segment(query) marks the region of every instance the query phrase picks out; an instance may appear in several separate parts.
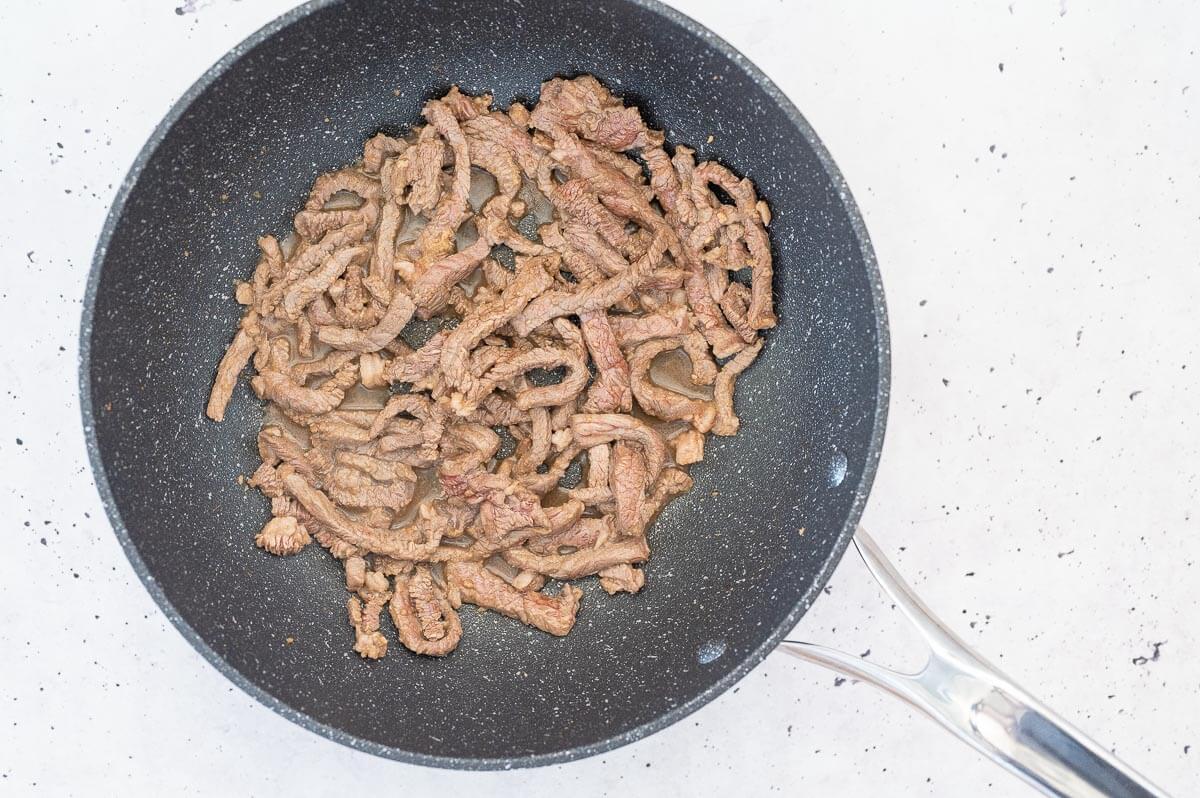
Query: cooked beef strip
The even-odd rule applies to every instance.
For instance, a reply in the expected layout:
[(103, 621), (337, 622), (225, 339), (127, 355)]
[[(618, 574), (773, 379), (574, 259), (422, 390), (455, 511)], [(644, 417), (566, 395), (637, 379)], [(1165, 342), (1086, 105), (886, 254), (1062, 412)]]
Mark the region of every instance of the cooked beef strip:
[(752, 295), (747, 318), (752, 329), (760, 330), (776, 326), (776, 319), (773, 309), (772, 284), (772, 262), (769, 243), (752, 184), (747, 178), (739, 180), (725, 167), (713, 162), (706, 162), (696, 167), (694, 178), (696, 184), (712, 183), (719, 186), (735, 200), (751, 255), (752, 282), (751, 287)]
[(680, 348), (684, 344), (680, 339), (667, 338), (649, 341), (640, 345), (633, 350), (629, 358), (630, 376), (633, 393), (641, 407), (655, 417), (666, 420), (686, 420), (703, 433), (712, 428), (717, 411), (713, 402), (692, 398), (655, 384), (649, 374), (654, 358), (660, 354)]
[(734, 384), (737, 378), (757, 357), (762, 348), (762, 340), (752, 345), (742, 350), (722, 367), (715, 381), (714, 390), (714, 400), (716, 408), (716, 421), (712, 428), (714, 434), (724, 436), (736, 435), (740, 422), (734, 412), (733, 403)]
[(392, 591), (387, 577), (375, 572), (366, 572), (362, 586), (355, 589), (356, 594), (348, 599), (347, 604), (349, 619), (355, 633), (354, 650), (364, 658), (377, 659), (385, 655), (387, 650), (387, 638), (379, 631), (380, 625), (379, 620), (381, 612), (392, 596)]
[[(253, 276), (234, 285), (243, 320), (217, 369), (206, 413), (222, 420), (242, 368), (253, 362), (252, 389), (270, 405), (257, 442), (262, 463), (247, 481), (270, 499), (272, 517), (255, 536), (256, 545), (276, 555), (297, 553), (313, 539), (344, 563), (356, 652), (374, 659), (387, 651), (378, 616), (387, 603), (400, 641), (415, 653), (441, 657), (454, 649), (463, 632), (455, 609), (462, 600), (493, 609), (555, 634), (568, 633), (581, 595), (571, 584), (554, 597), (539, 593), (546, 580), (597, 575), (606, 592), (637, 592), (644, 585), (648, 525), (670, 499), (692, 487), (683, 467), (703, 459), (705, 432), (734, 433), (733, 384), (762, 348), (759, 331), (773, 325), (768, 209), (748, 181), (678, 145), (669, 156), (662, 136), (591, 76), (546, 81), (539, 104), (491, 111), (491, 95), (467, 96), (456, 88), (423, 106), (424, 122), (403, 139), (378, 134), (364, 144), (362, 162), (318, 177), (289, 237), (261, 236)], [(711, 402), (651, 380), (654, 358), (676, 348), (687, 354), (695, 387), (713, 386)], [(750, 286), (730, 281), (730, 273), (749, 266)], [(502, 450), (500, 432), (517, 444)]]
[(297, 553), (305, 547), (311, 540), (309, 533), (294, 517), (286, 516), (275, 516), (270, 519), (255, 538), (256, 545), (273, 554), (283, 556)]
[(396, 338), (412, 317), (415, 307), (412, 300), (400, 290), (395, 290), (385, 313), (374, 326), (364, 330), (327, 326), (318, 328), (317, 336), (322, 342), (342, 351), (351, 351), (363, 353), (377, 351)]
[(615, 537), (615, 527), (612, 515), (606, 515), (599, 517), (579, 518), (570, 526), (547, 535), (532, 538), (526, 542), (526, 548), (537, 554), (545, 555), (558, 554), (562, 548), (587, 549), (602, 545)]
[(705, 437), (703, 433), (691, 427), (677, 436), (672, 442), (674, 449), (674, 460), (677, 465), (684, 466), (694, 464), (703, 460), (704, 444)]
[(557, 596), (549, 596), (536, 592), (519, 591), (478, 563), (466, 562), (445, 563), (446, 579), (451, 593), (457, 600), (493, 610), (556, 636), (565, 636), (574, 624), (583, 591), (569, 584), (564, 584)]
[[(396, 586), (389, 605), (389, 612), (400, 640), (407, 648), (415, 653), (430, 656), (445, 656), (454, 650), (461, 638), (462, 632), (461, 623), (455, 609), (447, 598), (444, 590), (434, 582), (427, 569), (421, 566), (415, 573), (395, 576)], [(438, 635), (431, 639), (430, 634)]]
[(409, 160), (408, 174), (411, 184), (407, 200), (408, 206), (413, 213), (420, 214), (433, 210), (441, 196), (442, 190), (442, 164), (447, 144), (433, 127), (424, 127), (417, 141), (402, 157)]
[(236, 383), (238, 376), (249, 362), (257, 347), (255, 341), (257, 322), (257, 314), (252, 311), (245, 316), (233, 341), (221, 359), (210, 395), (206, 411), (207, 416), (217, 422), (222, 421)]
[(666, 239), (662, 236), (656, 236), (649, 250), (625, 271), (596, 284), (577, 291), (569, 291), (560, 289), (547, 291), (529, 303), (523, 312), (510, 322), (517, 335), (527, 335), (534, 329), (547, 321), (562, 316), (603, 309), (628, 296), (650, 275), (660, 262), (666, 250)]
[(621, 352), (606, 310), (593, 310), (580, 313), (580, 324), (584, 339), (597, 370), (596, 378), (588, 389), (587, 398), (582, 407), (583, 412), (607, 413), (612, 412), (629, 412), (632, 406), (629, 365)]
[(568, 580), (591, 575), (614, 565), (644, 561), (649, 555), (649, 548), (644, 537), (636, 537), (604, 544), (595, 548), (581, 549), (568, 554), (538, 555), (524, 548), (512, 548), (503, 553), (504, 558), (516, 567), (541, 573), (552, 578)]
[(576, 444), (585, 448), (613, 441), (628, 441), (639, 445), (645, 458), (647, 471), (652, 475), (657, 475), (661, 471), (666, 459), (665, 443), (660, 433), (644, 422), (630, 415), (620, 414), (577, 414), (572, 416), (570, 424)]
[(674, 337), (686, 334), (692, 328), (692, 319), (683, 305), (669, 305), (660, 308), (655, 312), (635, 316), (622, 314), (609, 316), (609, 321), (619, 346), (628, 348), (655, 338)]
[(604, 568), (598, 572), (600, 585), (608, 594), (613, 595), (619, 592), (637, 593), (645, 585), (645, 572), (629, 564), (624, 563)]

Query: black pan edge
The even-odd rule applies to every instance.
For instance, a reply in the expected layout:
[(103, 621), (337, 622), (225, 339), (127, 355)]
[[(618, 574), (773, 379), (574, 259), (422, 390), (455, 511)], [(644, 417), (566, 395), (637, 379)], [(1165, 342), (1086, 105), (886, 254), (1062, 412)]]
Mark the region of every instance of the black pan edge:
[(92, 421), (93, 407), (90, 386), (91, 337), (95, 300), (102, 264), (110, 241), (131, 190), (163, 138), (194, 100), (247, 51), (292, 23), (339, 0), (312, 0), (274, 19), (233, 48), (202, 75), (172, 107), (144, 144), (119, 188), (98, 240), (85, 290), (80, 331), (79, 372), (80, 403), (86, 446), (100, 500), (131, 566), (163, 612), (185, 638), (215, 668), (253, 698), (294, 723), (334, 741), (363, 752), (418, 765), (469, 770), (505, 770), (562, 763), (595, 755), (633, 742), (677, 722), (724, 692), (762, 661), (796, 625), (821, 592), (849, 544), (861, 516), (875, 476), (884, 438), (890, 388), (890, 344), (884, 294), (877, 262), (864, 221), (844, 179), (826, 148), (800, 112), (761, 70), (723, 39), (686, 15), (655, 0), (622, 0), (645, 8), (707, 41), (731, 60), (768, 94), (807, 140), (837, 189), (852, 225), (870, 280), (878, 346), (878, 378), (875, 413), (867, 458), (863, 466), (850, 511), (829, 557), (799, 602), (760, 646), (749, 653), (729, 674), (690, 701), (672, 709), (644, 725), (593, 744), (550, 753), (508, 758), (474, 758), (422, 755), (370, 742), (316, 721), (258, 688), (225, 662), (174, 609), (141, 558), (116, 507), (101, 458)]

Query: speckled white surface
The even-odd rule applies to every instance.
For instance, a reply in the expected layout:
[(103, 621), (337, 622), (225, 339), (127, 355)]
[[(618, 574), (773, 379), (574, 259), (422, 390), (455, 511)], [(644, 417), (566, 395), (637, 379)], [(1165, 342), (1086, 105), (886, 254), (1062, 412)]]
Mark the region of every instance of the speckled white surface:
[[(1039, 696), (1178, 795), (1200, 785), (1200, 523), (1200, 416), (1200, 322), (1200, 6), (1187, 2), (1143, 4), (1002, 1), (944, 12), (880, 2), (854, 5), (705, 0), (674, 3), (748, 54), (797, 104), (829, 148), (855, 193), (875, 243), (889, 298), (895, 373), (888, 442), (865, 522), (922, 594), (962, 634)], [(596, 759), (520, 773), (450, 773), (372, 759), (291, 725), (232, 686), (170, 626), (138, 581), (108, 527), (90, 476), (79, 420), (76, 381), (77, 328), (86, 272), (109, 201), (144, 140), (178, 95), (228, 48), (292, 4), (287, 0), (189, 0), (177, 9), (174, 2), (0, 4), (0, 371), (0, 489), (5, 509), (0, 588), (0, 795), (120, 794), (331, 795), (393, 783), (408, 793), (535, 794), (755, 794), (943, 796), (1029, 794), (1020, 784), (882, 694), (775, 655), (724, 696), (668, 730)], [(911, 640), (851, 556), (796, 634), (904, 665)]]

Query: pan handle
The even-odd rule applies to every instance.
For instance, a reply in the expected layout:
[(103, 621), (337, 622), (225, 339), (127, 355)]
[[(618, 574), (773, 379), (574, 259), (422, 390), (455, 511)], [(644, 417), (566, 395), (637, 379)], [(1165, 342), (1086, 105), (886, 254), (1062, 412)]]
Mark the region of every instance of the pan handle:
[(912, 591), (861, 526), (854, 537), (854, 545), (873, 576), (922, 636), (930, 649), (926, 665), (916, 673), (901, 673), (843, 652), (800, 641), (784, 641), (779, 648), (790, 654), (883, 689), (923, 712), (968, 744), (1046, 794), (1071, 798), (1168, 798), (1166, 793), (1065, 721), (972, 650), (946, 627)]

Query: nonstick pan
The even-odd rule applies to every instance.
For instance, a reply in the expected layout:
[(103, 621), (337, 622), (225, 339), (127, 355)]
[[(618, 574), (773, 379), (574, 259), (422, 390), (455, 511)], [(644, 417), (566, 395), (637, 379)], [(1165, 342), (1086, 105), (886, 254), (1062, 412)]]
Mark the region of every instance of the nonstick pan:
[[(854, 534), (879, 460), (887, 408), (889, 355), (884, 302), (876, 262), (860, 216), (830, 156), (793, 105), (746, 59), (695, 21), (654, 2), (570, 0), (464, 0), (376, 2), (311, 2), (272, 23), (225, 56), (176, 104), (137, 158), (103, 229), (87, 290), (82, 330), (81, 389), (84, 423), (98, 487), (120, 541), (149, 591), (188, 640), (230, 679), (268, 706), (313, 731), (370, 753), (426, 765), (462, 768), (509, 768), (565, 761), (605, 751), (666, 727), (723, 692), (774, 649), (815, 600)], [(295, 558), (277, 559), (253, 547), (252, 536), (269, 515), (265, 500), (236, 479), (254, 470), (261, 406), (242, 383), (222, 424), (209, 422), (203, 412), (214, 369), (240, 314), (230, 290), (254, 268), (256, 237), (264, 231), (285, 232), (315, 176), (357, 159), (364, 140), (379, 130), (397, 133), (416, 120), (423, 102), (457, 84), (467, 91), (532, 101), (545, 78), (593, 73), (675, 141), (750, 177), (774, 212), (771, 233), (779, 326), (768, 335), (765, 352), (738, 383), (739, 435), (710, 442), (705, 461), (693, 468), (696, 490), (670, 505), (652, 528), (647, 587), (638, 595), (609, 598), (588, 584), (577, 625), (569, 636), (556, 639), (494, 614), (463, 613), (463, 644), (443, 661), (413, 656), (397, 645), (382, 661), (364, 661), (349, 649), (341, 574), (335, 562), (314, 546)], [(796, 647), (803, 655), (821, 660), (823, 651)]]

